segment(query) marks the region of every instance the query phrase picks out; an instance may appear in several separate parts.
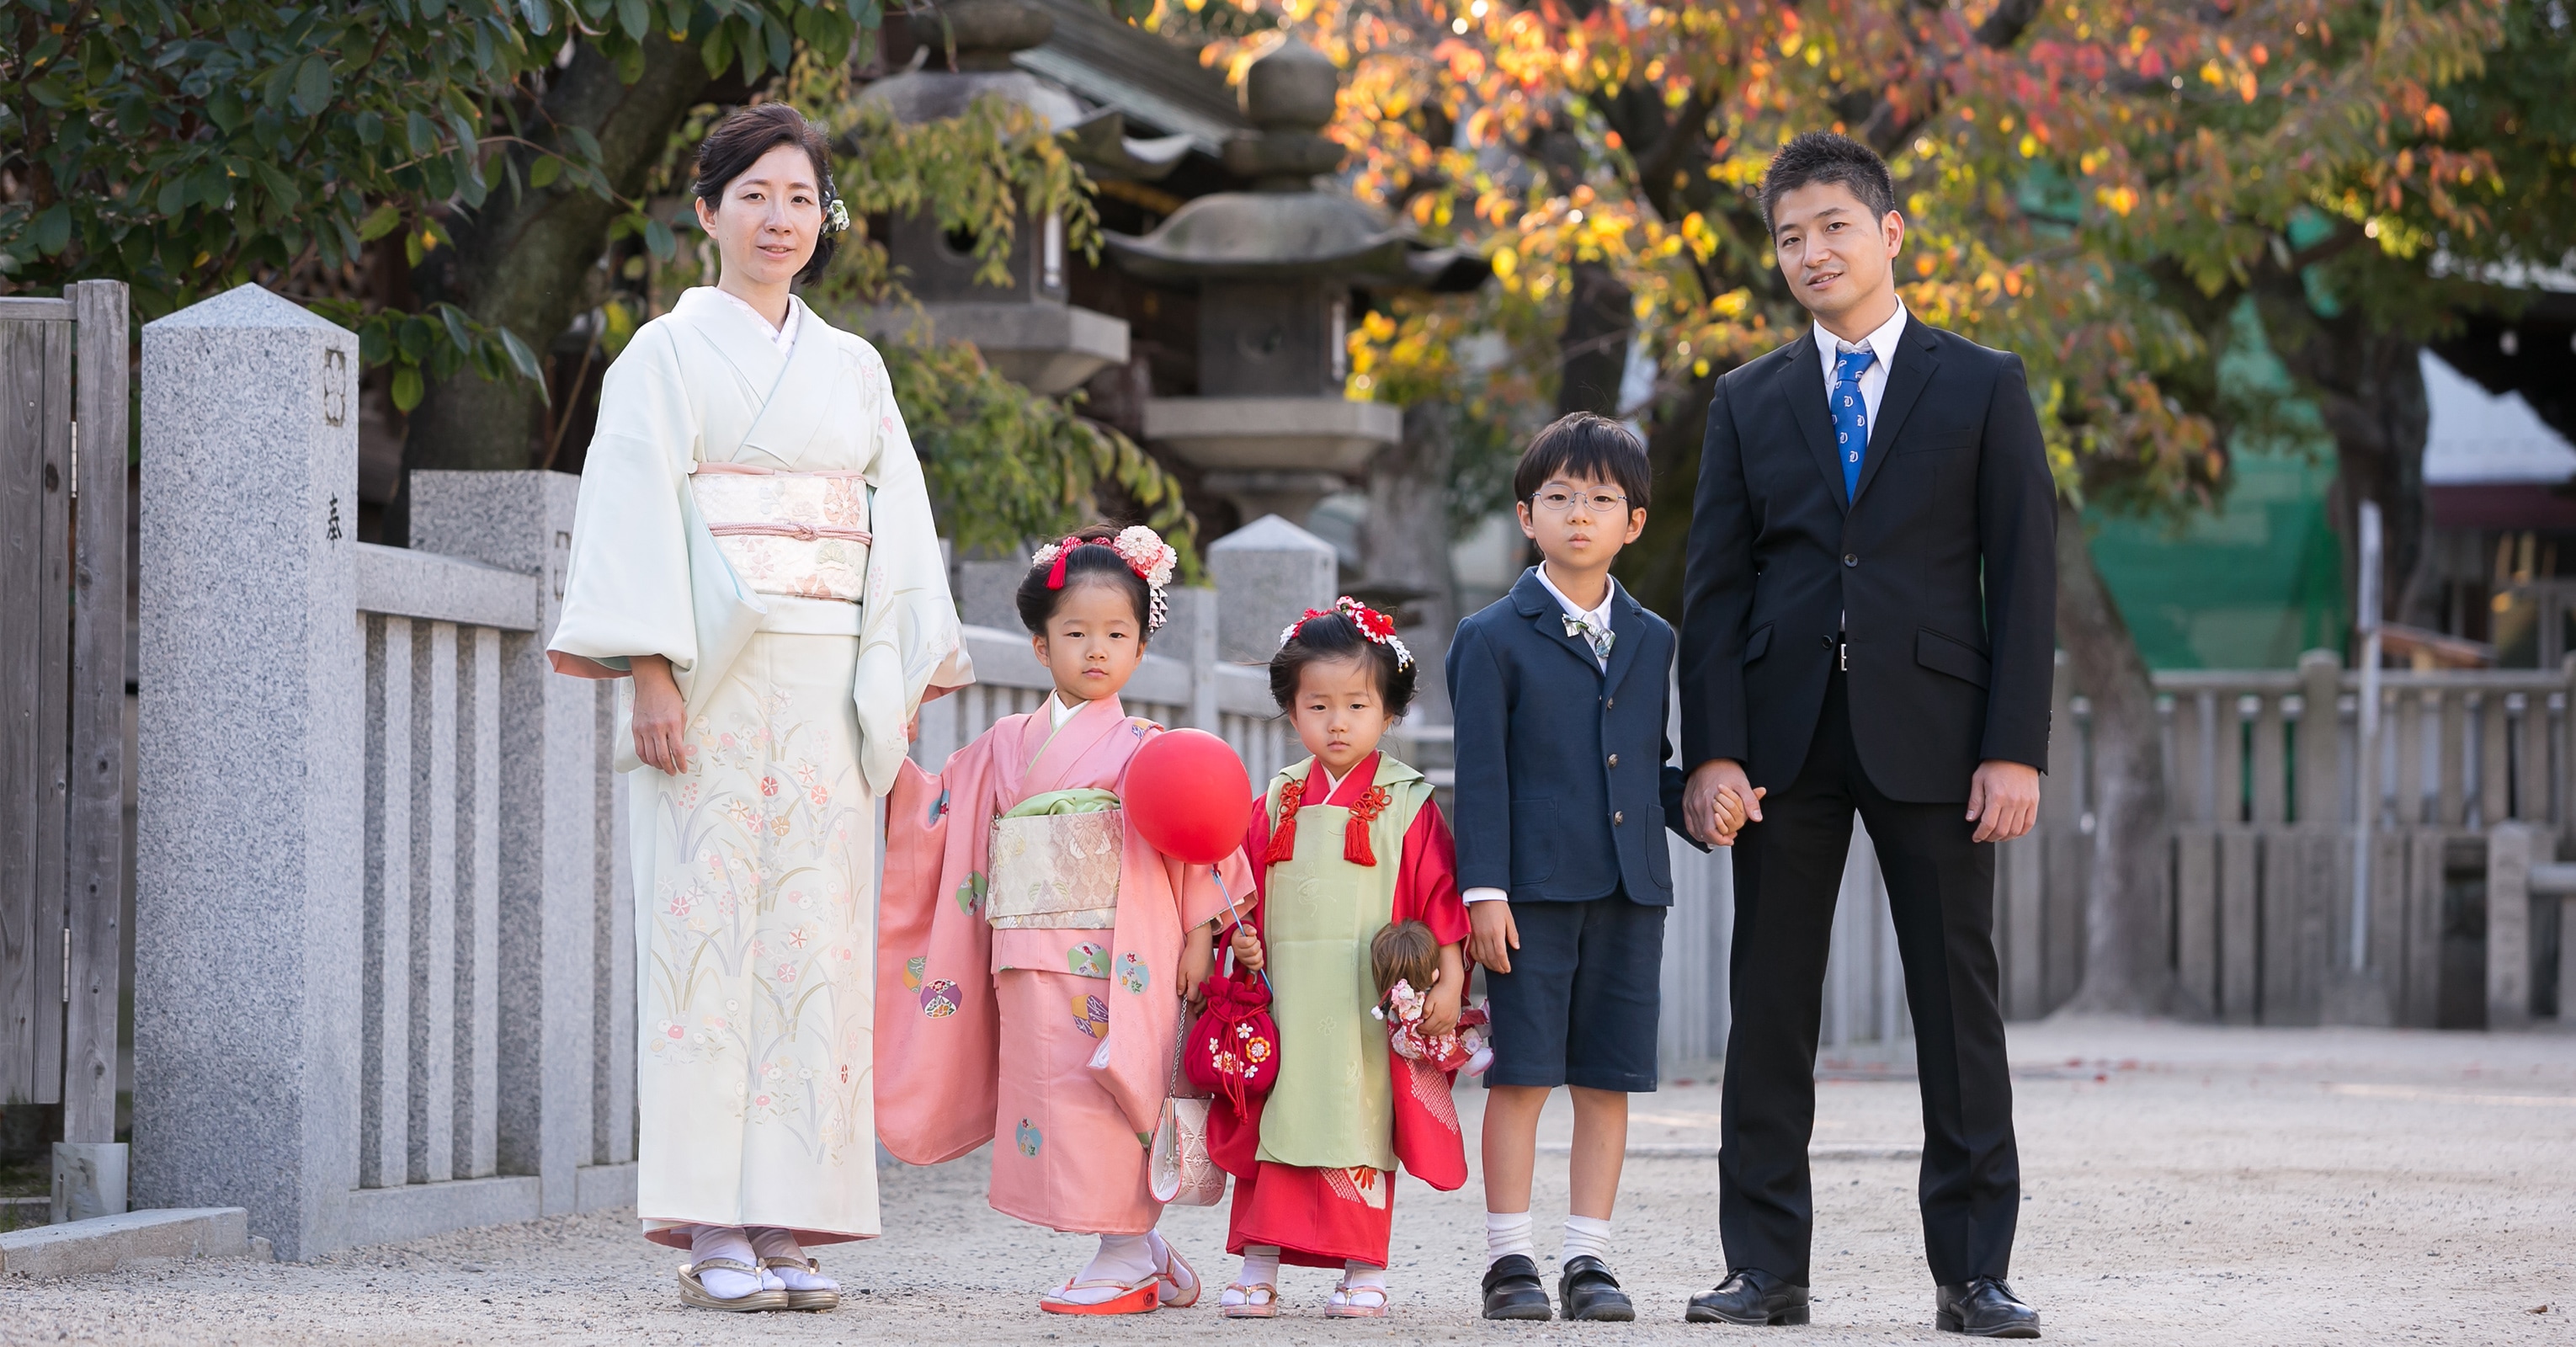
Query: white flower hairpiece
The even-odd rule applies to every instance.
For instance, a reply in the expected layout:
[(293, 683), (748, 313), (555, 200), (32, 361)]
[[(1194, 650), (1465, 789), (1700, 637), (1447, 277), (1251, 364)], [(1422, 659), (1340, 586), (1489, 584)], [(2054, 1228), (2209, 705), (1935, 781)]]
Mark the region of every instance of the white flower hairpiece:
[(1309, 609), (1283, 630), (1280, 641), (1282, 647), (1295, 639), (1307, 621), (1339, 613), (1349, 619), (1365, 640), (1389, 647), (1396, 655), (1399, 669), (1411, 667), (1413, 659), (1408, 648), (1395, 633), (1395, 627), (1391, 617), (1345, 594), (1337, 599), (1332, 609)]
[(1150, 528), (1140, 525), (1124, 529), (1112, 539), (1086, 539), (1071, 537), (1039, 547), (1032, 555), (1032, 565), (1052, 567), (1048, 583), (1050, 588), (1060, 589), (1064, 582), (1064, 561), (1071, 548), (1087, 545), (1108, 546), (1149, 588), (1148, 633), (1164, 627), (1168, 617), (1166, 592), (1176, 572), (1177, 551)]
[(836, 196), (831, 202), (826, 216), (825, 233), (836, 234), (846, 232), (850, 226), (850, 217), (845, 201)]

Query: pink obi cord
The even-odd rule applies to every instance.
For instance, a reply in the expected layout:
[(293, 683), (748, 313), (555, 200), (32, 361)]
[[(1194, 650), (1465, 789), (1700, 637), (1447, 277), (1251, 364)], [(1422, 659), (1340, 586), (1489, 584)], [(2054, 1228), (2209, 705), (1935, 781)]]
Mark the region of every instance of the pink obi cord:
[(808, 542), (824, 538), (848, 540), (864, 545), (872, 544), (872, 536), (868, 531), (827, 526), (816, 526), (793, 521), (759, 522), (714, 524), (709, 526), (709, 532), (716, 536), (738, 536), (747, 535), (784, 537)]
[(700, 461), (691, 463), (688, 474), (779, 476), (805, 476), (823, 478), (865, 478), (864, 470), (827, 470), (807, 472), (782, 471), (744, 464)]

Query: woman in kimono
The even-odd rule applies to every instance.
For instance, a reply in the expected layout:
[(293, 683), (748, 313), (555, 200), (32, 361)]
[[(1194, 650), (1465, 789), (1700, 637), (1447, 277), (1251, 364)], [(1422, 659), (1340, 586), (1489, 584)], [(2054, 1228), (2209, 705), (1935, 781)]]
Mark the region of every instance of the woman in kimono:
[(1257, 860), (1262, 902), (1232, 938), (1239, 962), (1270, 977), (1280, 1068), (1273, 1089), (1240, 1116), (1221, 1095), (1210, 1110), (1210, 1157), (1237, 1178), (1228, 1247), (1243, 1263), (1219, 1304), (1227, 1318), (1275, 1318), (1281, 1263), (1341, 1270), (1325, 1312), (1329, 1317), (1383, 1317), (1389, 1304), (1386, 1278), (1396, 1164), (1443, 1191), (1458, 1189), (1468, 1176), (1448, 1072), (1389, 1051), (1388, 1027), (1372, 1013), (1381, 997), (1370, 954), (1373, 938), (1391, 922), (1421, 922), (1439, 947), (1420, 1029), (1431, 1036), (1452, 1031), (1462, 1010), (1468, 918), (1456, 885), (1454, 844), (1421, 772), (1377, 750), (1381, 737), (1412, 701), (1414, 664), (1387, 617), (1345, 596), (1332, 611), (1310, 611), (1288, 630), (1270, 668), (1273, 695), (1313, 756), (1280, 772), (1252, 815), (1245, 849)]
[(839, 1295), (802, 1247), (879, 1234), (872, 1100), (874, 796), (890, 789), (907, 748), (906, 727), (924, 696), (970, 681), (921, 472), (878, 354), (864, 340), (831, 327), (791, 293), (791, 281), (818, 275), (847, 216), (833, 192), (824, 137), (790, 107), (766, 103), (729, 116), (701, 147), (694, 190), (699, 218), (722, 259), (717, 286), (686, 290), (671, 313), (645, 324), (606, 375), (576, 514), (561, 620), (548, 651), (560, 673), (622, 679), (619, 765), (629, 778), (640, 1010), (638, 1208), (648, 1240), (693, 1251), (679, 1275), (683, 1303), (709, 1309), (833, 1308)]
[(913, 1164), (940, 1164), (995, 1140), (988, 1199), (996, 1211), (1059, 1231), (1099, 1236), (1097, 1255), (1039, 1299), (1042, 1310), (1065, 1314), (1130, 1314), (1196, 1303), (1200, 1279), (1154, 1229), (1161, 1211), (1148, 1180), (1149, 1147), (1173, 1078), (1181, 1007), (1213, 965), (1213, 924), (1251, 879), (1239, 853), (1214, 870), (1157, 852), (1122, 809), (1130, 764), (1163, 727), (1125, 713), (1117, 695), (1139, 666), (1151, 631), (1161, 625), (1174, 554), (1150, 529), (1090, 528), (1038, 551), (1016, 606), (1055, 687), (1036, 712), (1005, 717), (932, 776), (906, 764), (888, 804), (889, 837), (879, 943), (877, 1114), (881, 1139), (894, 1156)]

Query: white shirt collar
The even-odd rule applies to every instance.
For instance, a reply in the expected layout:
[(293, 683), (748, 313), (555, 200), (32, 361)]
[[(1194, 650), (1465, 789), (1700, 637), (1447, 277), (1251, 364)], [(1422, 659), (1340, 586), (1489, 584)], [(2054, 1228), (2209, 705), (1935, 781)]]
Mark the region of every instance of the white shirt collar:
[(1060, 729), (1066, 722), (1079, 712), (1086, 703), (1078, 700), (1068, 704), (1059, 692), (1050, 692), (1048, 705), (1051, 717), (1051, 727)]
[(715, 295), (757, 320), (775, 348), (783, 354), (791, 352), (800, 327), (800, 306), (791, 294), (783, 323), (772, 329), (767, 317), (741, 298), (716, 287), (706, 287)]
[(1610, 612), (1616, 593), (1615, 579), (1606, 585), (1602, 602), (1590, 609), (1582, 608), (1556, 585), (1549, 574), (1546, 564), (1542, 561), (1535, 569), (1540, 582), (1557, 601), (1567, 614), (1582, 618), (1592, 623), (1597, 630), (1605, 631), (1612, 630)]
[[(1909, 318), (1901, 297), (1893, 314), (1886, 322), (1865, 336), (1859, 345), (1867, 345), (1875, 355), (1874, 370), (1882, 372), (1891, 367), (1898, 342)], [(1833, 373), (1841, 340), (1817, 322), (1812, 326), (1829, 387), (1834, 383)]]

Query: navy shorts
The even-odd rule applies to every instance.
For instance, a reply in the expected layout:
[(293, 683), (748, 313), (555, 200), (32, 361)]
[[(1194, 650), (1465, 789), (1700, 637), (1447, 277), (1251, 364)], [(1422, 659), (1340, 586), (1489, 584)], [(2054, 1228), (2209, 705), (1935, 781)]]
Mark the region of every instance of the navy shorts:
[(1487, 1084), (1548, 1087), (1567, 1085), (1611, 1091), (1648, 1092), (1657, 1088), (1661, 957), (1666, 907), (1637, 904), (1618, 892), (1587, 902), (1511, 901), (1511, 910), (1521, 947), (1510, 953), (1512, 972), (1485, 971), (1495, 1061), (1486, 1074)]

